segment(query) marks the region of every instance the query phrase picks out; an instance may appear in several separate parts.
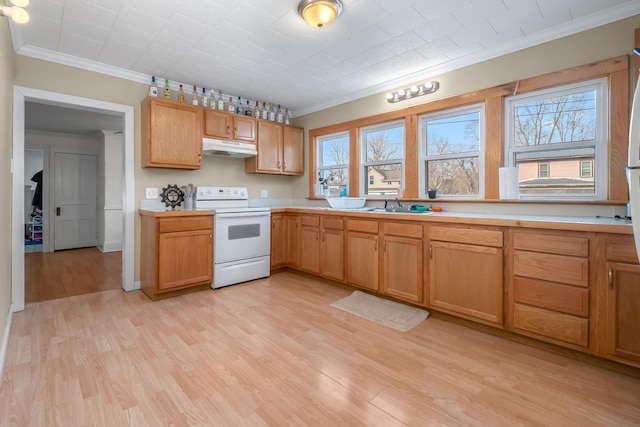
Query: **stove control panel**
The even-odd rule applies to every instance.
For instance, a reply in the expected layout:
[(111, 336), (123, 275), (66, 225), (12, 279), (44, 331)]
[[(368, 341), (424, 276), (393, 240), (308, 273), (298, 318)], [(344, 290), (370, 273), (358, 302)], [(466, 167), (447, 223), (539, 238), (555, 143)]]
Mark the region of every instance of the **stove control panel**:
[(196, 192), (196, 200), (248, 200), (248, 191), (246, 187), (224, 187), (202, 186), (198, 186)]

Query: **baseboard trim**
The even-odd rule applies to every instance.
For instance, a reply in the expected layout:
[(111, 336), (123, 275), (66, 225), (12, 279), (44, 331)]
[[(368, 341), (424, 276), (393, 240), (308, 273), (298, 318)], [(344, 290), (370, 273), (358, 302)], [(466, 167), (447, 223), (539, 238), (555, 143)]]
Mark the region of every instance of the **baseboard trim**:
[(10, 333), (11, 329), (13, 312), (13, 304), (10, 304), (9, 310), (5, 329), (3, 334), (1, 347), (0, 348), (0, 382), (2, 382), (4, 369), (6, 358), (8, 351), (8, 346)]
[(122, 242), (120, 241), (112, 241), (110, 242), (106, 242), (102, 245), (98, 245), (97, 247), (100, 251), (104, 253), (111, 252), (122, 251)]

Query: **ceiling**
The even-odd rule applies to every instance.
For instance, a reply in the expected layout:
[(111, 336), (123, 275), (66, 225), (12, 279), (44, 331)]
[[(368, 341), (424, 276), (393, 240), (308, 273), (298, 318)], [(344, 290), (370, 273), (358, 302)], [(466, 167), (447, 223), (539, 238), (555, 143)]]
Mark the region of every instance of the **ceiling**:
[(146, 82), (154, 75), (172, 82), (222, 89), (225, 94), (282, 105), (298, 116), (373, 94), (395, 89), (445, 72), (640, 13), (640, 0), (343, 0), (344, 12), (333, 24), (323, 29), (310, 28), (297, 14), (298, 0), (34, 0), (27, 8), (32, 20), (24, 26), (12, 25), (14, 48), (20, 53)]

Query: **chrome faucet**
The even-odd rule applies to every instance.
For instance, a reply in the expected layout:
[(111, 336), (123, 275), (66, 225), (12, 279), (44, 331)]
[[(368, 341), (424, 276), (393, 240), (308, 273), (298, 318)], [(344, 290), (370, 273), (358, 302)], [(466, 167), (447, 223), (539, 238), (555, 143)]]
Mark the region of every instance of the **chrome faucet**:
[[(397, 206), (398, 208), (402, 208), (402, 206), (398, 198), (396, 197), (393, 201)], [(388, 203), (392, 200), (386, 199), (385, 199), (384, 209), (387, 209)]]

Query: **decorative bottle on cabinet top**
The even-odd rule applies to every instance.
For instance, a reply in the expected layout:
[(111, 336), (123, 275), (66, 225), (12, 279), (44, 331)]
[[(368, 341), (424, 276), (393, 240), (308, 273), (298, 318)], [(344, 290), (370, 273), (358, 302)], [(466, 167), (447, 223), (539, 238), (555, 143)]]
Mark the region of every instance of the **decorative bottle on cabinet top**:
[(163, 97), (166, 99), (170, 99), (171, 97), (171, 91), (169, 87), (169, 83), (168, 79), (165, 79), (165, 84)]
[(198, 98), (197, 89), (196, 85), (193, 86), (192, 99), (192, 105), (197, 106), (198, 104)]
[(178, 98), (178, 102), (183, 103), (184, 103), (184, 99), (185, 99), (184, 95), (183, 86), (181, 83), (179, 86)]
[(158, 96), (158, 90), (156, 82), (155, 76), (152, 76), (152, 80), (150, 85), (149, 88), (149, 96), (156, 97)]
[(262, 105), (261, 113), (261, 117), (263, 120), (267, 120), (268, 118), (268, 110), (266, 104), (266, 102), (263, 102)]
[(235, 113), (235, 108), (233, 100), (231, 96), (230, 95), (227, 107), (227, 111), (230, 113)]
[(210, 107), (209, 106), (209, 99), (207, 95), (206, 89), (203, 86), (202, 91), (202, 106), (206, 108)]

